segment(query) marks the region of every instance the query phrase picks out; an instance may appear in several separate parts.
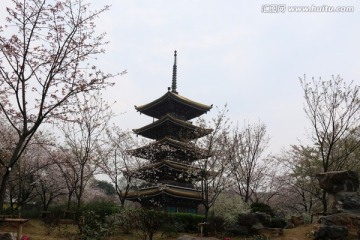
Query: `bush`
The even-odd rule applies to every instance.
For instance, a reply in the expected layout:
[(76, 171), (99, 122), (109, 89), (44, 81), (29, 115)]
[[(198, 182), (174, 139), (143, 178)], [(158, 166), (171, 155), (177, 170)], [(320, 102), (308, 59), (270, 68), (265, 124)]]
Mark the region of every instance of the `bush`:
[[(52, 213), (51, 214), (59, 218), (63, 219), (63, 218), (68, 219), (72, 219), (74, 218), (73, 214), (74, 215), (76, 211), (76, 206), (74, 204), (70, 205), (70, 209), (67, 209), (67, 205), (63, 204), (59, 205), (54, 205), (49, 207), (48, 211)], [(72, 216), (69, 216), (69, 214), (65, 214), (64, 215), (65, 211), (73, 212)]]
[(232, 227), (226, 230), (225, 234), (228, 236), (236, 237), (237, 236), (248, 236), (252, 235), (250, 233), (250, 229), (248, 227), (244, 226), (232, 226)]
[(176, 220), (175, 215), (171, 214), (167, 214), (166, 221), (161, 228), (162, 234), (162, 236), (171, 237), (180, 232), (184, 232), (184, 224)]
[(148, 237), (153, 234), (157, 231), (161, 231), (163, 235), (171, 236), (175, 233), (180, 232), (197, 232), (198, 223), (203, 222), (204, 216), (195, 214), (187, 213), (169, 213), (161, 211), (141, 209), (134, 209), (122, 208), (119, 212), (109, 217), (110, 221), (114, 226), (118, 228), (124, 233), (129, 233), (133, 231), (139, 236), (143, 238)]
[(275, 215), (273, 211), (270, 206), (264, 203), (252, 203), (250, 207), (251, 208), (251, 212), (261, 212), (269, 214), (272, 217), (276, 216)]
[(132, 213), (133, 209), (126, 208), (124, 207), (125, 208), (120, 208), (118, 212), (107, 217), (107, 222), (111, 222), (114, 227), (114, 228), (118, 229), (123, 233), (127, 234), (131, 233), (133, 226), (132, 219), (133, 221)]
[(287, 224), (285, 220), (283, 219), (277, 218), (273, 218), (270, 223), (269, 227), (272, 228), (284, 228)]
[(60, 219), (51, 214), (47, 214), (43, 216), (42, 221), (44, 225), (45, 229), (45, 234), (46, 236), (50, 235), (50, 233), (54, 231), (54, 229), (59, 227), (60, 221)]
[(236, 231), (238, 228), (238, 235), (250, 235), (257, 234), (258, 232), (258, 227), (261, 227), (261, 225), (264, 227), (269, 227), (271, 222), (271, 218), (269, 214), (262, 212), (253, 212), (255, 213), (239, 214), (237, 220), (237, 225), (235, 229), (232, 229)]
[(39, 217), (40, 213), (42, 210), (42, 206), (37, 204), (24, 204), (19, 208), (21, 209), (17, 210), (21, 217), (26, 218), (35, 218)]
[(107, 236), (111, 234), (112, 230), (104, 219), (93, 211), (89, 210), (90, 211), (83, 211), (82, 214), (81, 220), (79, 224), (81, 239), (84, 240), (100, 240)]
[(80, 210), (80, 216), (79, 227), (82, 239), (87, 240), (100, 240), (107, 236), (111, 234), (114, 229), (114, 223), (107, 221), (108, 217), (118, 212), (118, 206), (113, 202), (99, 201), (95, 201), (87, 204), (83, 206)]
[(90, 202), (83, 206), (80, 210), (80, 212), (84, 213), (85, 212), (92, 212), (96, 215), (102, 220), (100, 221), (105, 221), (106, 217), (116, 213), (119, 212), (119, 208), (114, 202), (106, 201), (92, 201), (94, 202)]
[(152, 240), (154, 235), (156, 231), (161, 230), (164, 224), (169, 222), (169, 215), (165, 212), (155, 210), (138, 209), (130, 211), (131, 217), (132, 215), (133, 230), (135, 230), (138, 236), (145, 240), (147, 239)]
[(209, 228), (212, 229), (210, 230), (215, 232), (213, 233), (221, 233), (225, 231), (225, 228), (229, 226), (226, 226), (226, 222), (224, 218), (219, 216), (210, 216), (209, 219)]
[(251, 226), (255, 224), (255, 223), (259, 221), (257, 217), (254, 213), (241, 213), (243, 214), (238, 214), (237, 220), (237, 224), (241, 226)]
[(204, 222), (204, 217), (203, 215), (188, 213), (170, 213), (172, 214), (168, 214), (173, 217), (177, 225), (182, 227), (182, 231), (187, 232), (197, 232), (198, 230), (197, 226), (198, 226), (199, 223)]

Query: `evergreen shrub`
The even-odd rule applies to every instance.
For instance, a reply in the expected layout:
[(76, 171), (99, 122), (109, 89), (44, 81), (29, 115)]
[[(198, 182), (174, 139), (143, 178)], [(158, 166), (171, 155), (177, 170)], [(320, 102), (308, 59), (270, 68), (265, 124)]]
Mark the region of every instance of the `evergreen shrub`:
[(119, 208), (117, 204), (113, 202), (109, 201), (93, 201), (84, 205), (80, 210), (82, 213), (85, 212), (92, 212), (96, 215), (102, 220), (100, 221), (105, 221), (106, 217), (116, 213), (119, 211)]
[(168, 215), (166, 212), (154, 210), (141, 209), (138, 209), (130, 211), (131, 217), (132, 217), (133, 229), (138, 236), (143, 239), (147, 239), (152, 240), (154, 235), (156, 231), (161, 231), (165, 224), (169, 223)]
[[(64, 216), (64, 213), (67, 209), (68, 208), (67, 205), (63, 204), (59, 204), (57, 205), (53, 205), (49, 207), (48, 211), (51, 212), (52, 215), (62, 219), (64, 219), (62, 218), (68, 219), (66, 218), (73, 219), (73, 214), (71, 217), (69, 214), (65, 214), (65, 218)], [(69, 209), (67, 210), (75, 213), (76, 209), (75, 204), (71, 204)]]
[(84, 240), (101, 240), (108, 236), (112, 234), (112, 229), (104, 219), (93, 211), (89, 210), (84, 210), (82, 213), (81, 219), (79, 223), (80, 235), (81, 239)]
[(80, 213), (81, 217), (80, 216), (79, 226), (81, 234), (82, 239), (87, 240), (100, 240), (107, 236), (111, 235), (114, 230), (114, 226), (112, 222), (107, 221), (109, 216), (111, 216), (119, 211), (118, 206), (114, 202), (108, 201), (94, 201), (86, 204), (80, 209)]
[(287, 224), (285, 220), (280, 218), (272, 218), (269, 226), (271, 228), (284, 228)]
[(198, 225), (199, 223), (204, 222), (204, 216), (199, 214), (187, 213), (170, 213), (172, 214), (168, 214), (173, 218), (173, 222), (174, 222), (178, 225), (176, 226), (181, 226), (182, 229), (180, 230), (179, 228), (179, 231), (188, 232), (197, 232), (198, 230)]
[(272, 209), (269, 205), (265, 204), (266, 203), (254, 202), (256, 203), (252, 203), (250, 207), (251, 208), (251, 212), (261, 212), (269, 214), (272, 217), (276, 216), (275, 215)]

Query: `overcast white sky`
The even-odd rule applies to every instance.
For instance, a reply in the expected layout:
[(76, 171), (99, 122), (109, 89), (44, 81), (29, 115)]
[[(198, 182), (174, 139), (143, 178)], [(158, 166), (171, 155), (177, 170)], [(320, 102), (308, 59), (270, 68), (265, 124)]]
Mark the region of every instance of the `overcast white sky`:
[[(306, 139), (306, 129), (308, 123), (303, 112), (303, 96), (298, 77), (305, 75), (330, 79), (332, 75), (340, 75), (347, 81), (353, 80), (360, 85), (360, 0), (235, 0), (172, 0), (92, 0), (93, 6), (97, 8), (101, 4), (112, 4), (111, 10), (103, 14), (98, 21), (99, 31), (107, 31), (109, 42), (106, 54), (102, 56), (99, 65), (107, 71), (116, 72), (127, 70), (128, 74), (117, 79), (117, 85), (106, 93), (107, 99), (118, 102), (114, 106), (114, 112), (123, 114), (115, 119), (116, 123), (124, 129), (138, 128), (152, 121), (148, 116), (138, 114), (133, 106), (147, 103), (163, 95), (171, 84), (173, 57), (173, 51), (178, 50), (178, 93), (201, 103), (222, 107), (226, 102), (230, 111), (229, 115), (234, 122), (255, 121), (261, 120), (267, 125), (270, 138), (270, 150), (274, 153), (279, 152), (282, 148)], [(313, 12), (288, 12), (288, 6), (313, 6), (354, 6), (354, 12), (348, 13)], [(286, 4), (285, 13), (263, 13), (261, 9), (270, 10), (268, 4)], [(3, 21), (4, 5), (9, 0), (0, 0), (0, 21)], [(217, 109), (213, 109), (206, 117), (210, 119)]]

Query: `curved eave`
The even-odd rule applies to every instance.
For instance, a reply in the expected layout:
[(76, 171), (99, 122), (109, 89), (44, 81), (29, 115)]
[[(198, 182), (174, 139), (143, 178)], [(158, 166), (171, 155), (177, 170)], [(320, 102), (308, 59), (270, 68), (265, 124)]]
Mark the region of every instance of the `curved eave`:
[(176, 93), (169, 91), (161, 97), (147, 104), (146, 104), (139, 106), (135, 106), (135, 109), (140, 112), (144, 114), (158, 119), (165, 115), (165, 114), (161, 115), (162, 111), (157, 111), (154, 109), (161, 108), (164, 103), (168, 108), (172, 101), (179, 104), (189, 108), (193, 110), (188, 112), (187, 116), (183, 116), (188, 120), (197, 117), (205, 113), (211, 109), (212, 105), (211, 106), (207, 105), (191, 100)]
[(158, 158), (163, 155), (172, 156), (175, 150), (188, 157), (182, 160), (193, 160), (204, 159), (209, 157), (209, 155), (205, 154), (205, 151), (192, 145), (166, 137), (161, 140), (136, 149), (128, 150), (128, 153), (133, 156), (146, 159), (153, 160), (157, 160), (165, 157)]
[(191, 167), (191, 166), (187, 164), (183, 164), (176, 162), (168, 160), (163, 160), (152, 164), (150, 164), (138, 169), (137, 171), (148, 170), (162, 168), (160, 167), (166, 166), (172, 169), (180, 171), (188, 171)]
[(158, 173), (158, 172), (162, 172), (167, 171), (165, 172), (173, 171), (185, 174), (185, 177), (198, 178), (199, 178), (199, 172), (201, 172), (201, 169), (187, 164), (184, 164), (168, 160), (163, 160), (158, 162), (144, 166), (140, 168), (130, 171), (129, 171), (124, 174), (130, 174), (140, 179), (147, 178), (148, 174), (153, 175), (159, 174)]
[(134, 133), (152, 139), (158, 139), (169, 135), (171, 130), (175, 127), (179, 129), (183, 128), (185, 133), (186, 130), (188, 132), (184, 134), (188, 137), (189, 141), (190, 140), (199, 138), (211, 133), (213, 129), (205, 129), (194, 125), (186, 121), (181, 120), (170, 115), (171, 114), (166, 114), (165, 116), (158, 120), (141, 128), (137, 129), (133, 129)]
[(129, 192), (126, 198), (126, 199), (131, 200), (137, 200), (143, 198), (152, 198), (162, 194), (165, 194), (174, 197), (178, 198), (182, 198), (201, 201), (202, 197), (201, 199), (201, 195), (200, 191), (183, 188), (174, 187), (169, 185), (165, 185), (167, 186), (161, 186), (143, 189), (137, 191)]

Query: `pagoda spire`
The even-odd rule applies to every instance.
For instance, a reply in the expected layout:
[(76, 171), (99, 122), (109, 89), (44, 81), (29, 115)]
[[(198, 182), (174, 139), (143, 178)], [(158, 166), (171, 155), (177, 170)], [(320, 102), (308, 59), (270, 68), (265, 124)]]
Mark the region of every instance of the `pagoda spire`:
[(177, 94), (178, 93), (176, 89), (177, 89), (177, 52), (175, 49), (174, 54), (174, 63), (173, 68), (172, 83), (172, 92)]

